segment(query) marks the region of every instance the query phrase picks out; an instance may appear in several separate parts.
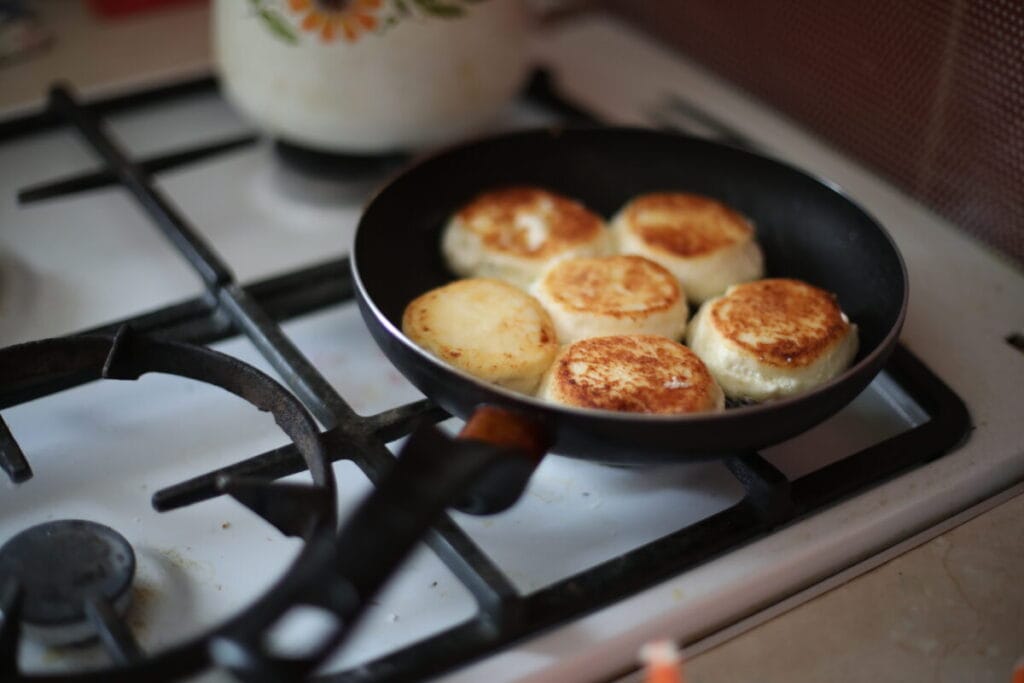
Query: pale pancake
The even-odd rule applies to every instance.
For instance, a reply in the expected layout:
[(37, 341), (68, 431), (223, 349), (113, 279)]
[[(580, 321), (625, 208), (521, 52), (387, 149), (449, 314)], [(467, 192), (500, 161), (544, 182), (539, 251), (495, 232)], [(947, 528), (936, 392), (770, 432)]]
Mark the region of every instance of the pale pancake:
[(550, 317), (533, 297), (512, 285), (492, 279), (464, 279), (430, 291), (411, 302), (403, 314), (402, 331), (414, 342), (450, 364), (486, 381), (518, 391), (532, 394), (558, 351), (557, 338)]

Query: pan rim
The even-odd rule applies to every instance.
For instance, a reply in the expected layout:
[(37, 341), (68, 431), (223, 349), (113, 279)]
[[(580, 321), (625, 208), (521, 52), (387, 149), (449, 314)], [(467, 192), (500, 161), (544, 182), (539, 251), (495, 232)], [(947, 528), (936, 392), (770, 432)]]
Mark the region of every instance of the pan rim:
[[(812, 173), (772, 156), (672, 131), (660, 131), (634, 126), (546, 126), (475, 138), (442, 148), (413, 162), (376, 191), (366, 204), (356, 228), (350, 255), (350, 269), (360, 299), (391, 338), (396, 340), (434, 368), (470, 384), (479, 392), (496, 394), (505, 403), (520, 405), (556, 417), (563, 414), (578, 419), (598, 419), (604, 421), (663, 425), (675, 423), (718, 423), (785, 410), (795, 405), (806, 402), (846, 382), (850, 376), (864, 371), (891, 352), (905, 322), (909, 299), (909, 277), (904, 258), (895, 241), (885, 226), (848, 193), (842, 185), (821, 174)], [(896, 258), (902, 283), (902, 297), (895, 321), (873, 350), (834, 378), (808, 391), (785, 397), (719, 411), (678, 414), (656, 414), (623, 412), (592, 408), (579, 408), (555, 404), (487, 382), (451, 365), (414, 343), (383, 312), (368, 292), (360, 272), (358, 253), (367, 213), (394, 184), (442, 157), (470, 147), (522, 137), (548, 136), (553, 138), (576, 133), (638, 134), (681, 139), (757, 158), (809, 179), (823, 189), (838, 196), (866, 217), (885, 239)], [(871, 381), (877, 375), (877, 371), (871, 374)]]

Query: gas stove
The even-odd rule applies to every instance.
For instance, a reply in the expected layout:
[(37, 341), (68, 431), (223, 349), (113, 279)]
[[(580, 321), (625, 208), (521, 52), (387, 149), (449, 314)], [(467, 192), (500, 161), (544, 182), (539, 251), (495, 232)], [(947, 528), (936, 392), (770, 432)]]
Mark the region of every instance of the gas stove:
[[(311, 477), (271, 416), (209, 384), (167, 374), (118, 374), (119, 359), (144, 346), (152, 357), (181, 352), (202, 366), (253, 366), (269, 392), (273, 377), (288, 385), (323, 427), (337, 488), (335, 506), (303, 518), (318, 527), (350, 517), (393, 465), (384, 444), (397, 453), (416, 424), (444, 418), (380, 354), (355, 310), (345, 257), (363, 201), (404, 159), (354, 164), (326, 178), (254, 133), (225, 103), (209, 78), (98, 100), (83, 108), (73, 93), (55, 91), (50, 112), (1, 123), (0, 346), (77, 333), (49, 350), (62, 358), (86, 345), (102, 363), (0, 391), (7, 479), (0, 502), (0, 540), (76, 533), (114, 548), (116, 585), (76, 617), (104, 633), (102, 644), (66, 647), (78, 634), (21, 638), (16, 657), (24, 675), (65, 674), (158, 656), (279, 595), (281, 584), (307, 567), (317, 533), (281, 534), (283, 520), (237, 487), (219, 496), (217, 472), (273, 475), (288, 484), (331, 491), (330, 472)], [(1006, 341), (1024, 315), (1024, 277), (872, 175), (710, 76), (608, 18), (596, 16), (549, 30), (535, 48), (559, 85), (538, 77), (495, 130), (587, 120), (670, 126), (758, 147), (838, 182), (890, 230), (907, 260), (912, 298), (901, 346), (881, 376), (844, 411), (802, 436), (762, 452), (704, 464), (625, 469), (548, 456), (514, 508), (490, 517), (453, 511), (440, 518), (381, 592), (365, 597), (357, 629), (317, 673), (327, 681), (439, 678), (454, 681), (592, 680), (629, 669), (640, 644), (658, 636), (689, 643), (714, 634), (927, 530), (1022, 481), (1024, 464), (1013, 400), (1024, 379), (1024, 357)], [(299, 650), (318, 629), (317, 614), (300, 611), (266, 636), (285, 652)], [(212, 638), (198, 646), (221, 664), (233, 660)], [(114, 162), (121, 148), (134, 163), (96, 168), (97, 152)], [(195, 680), (228, 680), (224, 666), (195, 675)], [(114, 147), (94, 131), (94, 115), (113, 132)], [(203, 266), (203, 254), (224, 265), (223, 272)], [(53, 370), (52, 361), (35, 361), (41, 376)], [(349, 453), (339, 445), (361, 439), (361, 449)]]

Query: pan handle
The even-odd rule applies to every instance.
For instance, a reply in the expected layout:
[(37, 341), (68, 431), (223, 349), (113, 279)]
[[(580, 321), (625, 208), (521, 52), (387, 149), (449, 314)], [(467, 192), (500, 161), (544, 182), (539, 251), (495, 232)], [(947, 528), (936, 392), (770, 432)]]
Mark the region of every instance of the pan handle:
[(469, 491), (454, 507), (460, 511), (475, 515), (492, 514), (505, 510), (517, 501), (528, 483), (530, 477), (540, 463), (553, 442), (551, 430), (537, 419), (518, 412), (492, 405), (481, 405), (476, 408), (458, 435), (458, 440), (467, 446), (476, 445), (499, 449), (503, 456), (482, 474)]
[(517, 449), (525, 456), (538, 462), (542, 459), (552, 442), (550, 431), (536, 419), (515, 411), (491, 405), (481, 405), (476, 408), (458, 435), (458, 439), (483, 442), (498, 446)]
[(550, 444), (549, 431), (535, 419), (494, 406), (478, 407), (459, 436), (453, 439), (432, 425), (424, 425), (410, 435), (392, 469), (384, 475), (370, 495), (345, 519), (335, 538), (330, 530), (319, 530), (302, 551), (316, 556), (307, 564), (312, 567), (304, 576), (290, 575), (270, 594), (274, 601), (325, 608), (335, 617), (304, 654), (288, 656), (272, 651), (265, 637), (287, 613), (276, 604), (233, 624), (209, 644), (213, 660), (247, 683), (303, 679), (346, 642), (374, 596), (450, 503), (471, 491), (459, 507), (474, 514), (497, 512), (510, 506), (519, 497)]

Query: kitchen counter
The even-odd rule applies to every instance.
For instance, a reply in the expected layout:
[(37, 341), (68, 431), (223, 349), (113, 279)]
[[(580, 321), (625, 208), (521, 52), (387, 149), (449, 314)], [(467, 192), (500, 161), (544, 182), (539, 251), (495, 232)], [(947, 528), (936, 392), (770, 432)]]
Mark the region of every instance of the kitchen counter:
[[(814, 590), (818, 597), (798, 596), (748, 621), (696, 644), (688, 663), (689, 681), (860, 681), (864, 680), (1009, 681), (1012, 663), (1024, 653), (1024, 533), (1024, 495), (1007, 495), (1004, 501), (970, 519), (954, 519), (951, 524), (962, 523), (936, 537), (903, 544), (893, 551), (899, 555), (863, 573), (868, 565), (846, 572)], [(0, 68), (0, 112), (11, 113), (37, 104), (48, 83), (58, 78), (70, 81), (83, 92), (96, 93), (147, 81), (206, 72), (210, 58), (206, 6), (193, 4), (109, 22), (96, 22), (77, 1), (37, 3), (57, 39), (46, 55)]]
[(50, 0), (31, 3), (54, 38), (51, 46), (23, 60), (0, 66), (0, 116), (39, 105), (49, 84), (57, 80), (67, 81), (84, 93), (96, 95), (158, 80), (170, 80), (208, 72), (210, 63), (209, 12), (205, 3), (186, 3), (178, 7), (151, 11), (114, 20), (99, 20), (85, 9), (85, 3), (78, 0)]
[(1017, 495), (1002, 504), (848, 582), (689, 660), (687, 670), (689, 683), (727, 683), (817, 681), (971, 681), (977, 683), (1009, 683), (1013, 665), (1024, 653), (1024, 495)]

